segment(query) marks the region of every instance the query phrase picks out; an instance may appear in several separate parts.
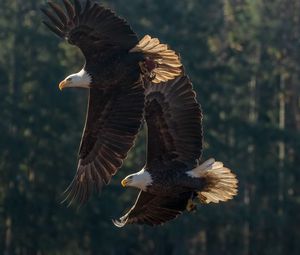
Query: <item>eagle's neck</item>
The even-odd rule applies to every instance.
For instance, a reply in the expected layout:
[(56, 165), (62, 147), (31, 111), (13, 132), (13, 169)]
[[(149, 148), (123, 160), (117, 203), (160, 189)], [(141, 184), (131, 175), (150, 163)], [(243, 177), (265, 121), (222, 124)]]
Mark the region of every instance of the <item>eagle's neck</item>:
[(142, 170), (138, 172), (131, 175), (131, 181), (128, 186), (133, 186), (138, 188), (144, 191), (146, 191), (148, 186), (152, 185), (153, 181), (153, 180), (150, 173), (143, 168)]
[(70, 76), (73, 76), (73, 79), (74, 85), (78, 85), (78, 87), (89, 87), (92, 81), (92, 78), (90, 74), (89, 74), (84, 68), (78, 72)]

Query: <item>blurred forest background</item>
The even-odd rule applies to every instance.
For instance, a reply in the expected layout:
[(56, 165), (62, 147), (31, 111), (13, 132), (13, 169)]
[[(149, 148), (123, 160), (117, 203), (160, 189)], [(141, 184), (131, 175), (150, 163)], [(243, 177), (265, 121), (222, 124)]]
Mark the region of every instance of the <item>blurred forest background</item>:
[(96, 196), (85, 206), (79, 209), (60, 204), (62, 193), (73, 177), (77, 164), (77, 153), (85, 116), (87, 93), (82, 90), (66, 90), (61, 93), (56, 86), (65, 76), (80, 69), (84, 61), (79, 51), (58, 39), (41, 24), (40, 6), (46, 1), (38, 0), (0, 0), (0, 219), (0, 255), (96, 255), (100, 254), (136, 255), (140, 254), (205, 255), (300, 254), (300, 100), (300, 0), (133, 0), (128, 1), (120, 0), (103, 1), (104, 5), (112, 8), (120, 15), (126, 18), (141, 38), (145, 33), (158, 37), (181, 53), (187, 72), (192, 79), (204, 112), (205, 144), (204, 158), (213, 157), (223, 161), (238, 174), (240, 182), (238, 198), (226, 203), (199, 207), (196, 213), (183, 216), (161, 227), (128, 226), (122, 229), (115, 228), (110, 220), (119, 216), (134, 202), (137, 191), (122, 190), (119, 181), (129, 173), (139, 170), (145, 160), (145, 136), (142, 132), (124, 167), (115, 177), (111, 185), (105, 188), (100, 198)]

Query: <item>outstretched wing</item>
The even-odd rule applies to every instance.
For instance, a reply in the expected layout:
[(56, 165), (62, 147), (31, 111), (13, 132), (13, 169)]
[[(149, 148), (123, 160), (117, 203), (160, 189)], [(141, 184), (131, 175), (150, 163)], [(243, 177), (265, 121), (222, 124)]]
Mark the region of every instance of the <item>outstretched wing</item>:
[(168, 197), (156, 196), (146, 192), (141, 191), (133, 207), (123, 216), (118, 220), (114, 220), (113, 223), (118, 227), (122, 227), (128, 224), (134, 224), (132, 223), (141, 224), (146, 224), (151, 226), (160, 225), (177, 217), (185, 210), (189, 199), (191, 197), (191, 193), (189, 192), (181, 194), (175, 197)]
[(89, 197), (93, 190), (100, 191), (103, 185), (109, 183), (112, 175), (114, 175), (121, 166), (128, 152), (133, 145), (141, 123), (144, 105), (144, 90), (140, 80), (137, 84), (120, 86), (118, 90), (108, 91), (103, 91), (96, 89), (90, 89), (87, 118), (79, 152), (79, 161), (76, 174), (71, 184), (66, 191), (67, 193), (67, 199), (72, 203), (75, 199), (80, 203), (84, 203)]
[(166, 83), (156, 84), (149, 84), (146, 90), (146, 99), (145, 114), (148, 131), (148, 142), (147, 161), (148, 171), (155, 171), (156, 167), (150, 167), (154, 164), (159, 164), (166, 165), (179, 162), (189, 166), (195, 164), (195, 160), (201, 158), (202, 146), (202, 115), (200, 107), (196, 100), (196, 96), (191, 83), (187, 76), (182, 76)]
[(125, 50), (129, 50), (135, 46), (138, 42), (138, 38), (129, 25), (125, 20), (119, 17), (109, 9), (105, 8), (97, 3), (93, 3), (89, 0), (84, 1), (87, 2), (83, 8), (79, 0), (74, 0), (74, 5), (68, 0), (63, 0), (65, 7), (66, 13), (61, 6), (53, 2), (48, 2), (50, 9), (42, 8), (43, 13), (49, 18), (44, 23), (48, 28), (60, 37), (67, 39), (69, 43), (76, 45), (81, 49), (85, 56), (93, 54), (98, 51), (101, 51), (106, 48), (116, 48)]

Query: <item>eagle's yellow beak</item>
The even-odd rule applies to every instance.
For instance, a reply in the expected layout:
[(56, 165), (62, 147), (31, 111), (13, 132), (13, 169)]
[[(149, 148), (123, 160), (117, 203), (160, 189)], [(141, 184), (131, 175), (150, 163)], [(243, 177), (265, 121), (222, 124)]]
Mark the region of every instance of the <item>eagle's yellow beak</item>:
[(61, 82), (60, 81), (59, 88), (61, 90), (67, 86), (68, 84), (69, 83), (65, 80)]
[(121, 185), (124, 187), (126, 187), (126, 186), (128, 182), (128, 180), (126, 179), (124, 179), (121, 181)]

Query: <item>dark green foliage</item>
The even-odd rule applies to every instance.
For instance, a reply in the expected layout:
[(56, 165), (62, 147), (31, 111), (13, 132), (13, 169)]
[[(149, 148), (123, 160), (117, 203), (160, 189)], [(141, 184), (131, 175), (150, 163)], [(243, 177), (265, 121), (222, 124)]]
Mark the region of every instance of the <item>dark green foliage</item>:
[(78, 148), (84, 119), (87, 94), (81, 90), (67, 90), (60, 94), (56, 84), (69, 73), (80, 70), (83, 60), (77, 49), (62, 42), (42, 26), (39, 8), (45, 1), (0, 0), (0, 222), (0, 254), (10, 255), (61, 254), (65, 255), (88, 254), (170, 254), (179, 255), (250, 254), (295, 255), (300, 253), (300, 213), (299, 165), (300, 161), (300, 109), (299, 105), (300, 85), (300, 2), (296, 0), (278, 0), (274, 1), (256, 0), (176, 0), (113, 0), (103, 2), (126, 18), (140, 37), (147, 33), (169, 43), (176, 50), (180, 51), (187, 72), (192, 79), (204, 112), (205, 159), (212, 156), (223, 161), (238, 175), (240, 182), (239, 194), (237, 198), (227, 203), (199, 207), (197, 213), (183, 216), (163, 227), (155, 228), (132, 226), (117, 230), (110, 221), (119, 216), (133, 203), (137, 192), (121, 189), (119, 182), (126, 174), (139, 170), (145, 159), (145, 133), (141, 133), (135, 148), (131, 153), (124, 168), (115, 176), (110, 186), (106, 187), (100, 198), (95, 197), (85, 206), (79, 209), (66, 207), (60, 204), (62, 192), (70, 182), (76, 169)]

